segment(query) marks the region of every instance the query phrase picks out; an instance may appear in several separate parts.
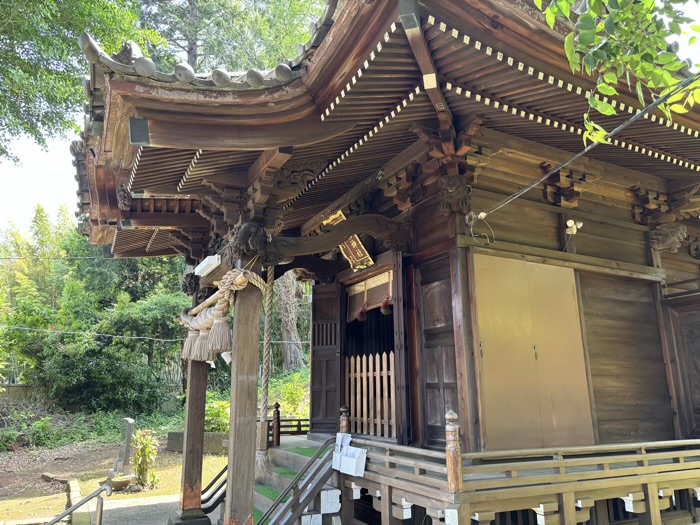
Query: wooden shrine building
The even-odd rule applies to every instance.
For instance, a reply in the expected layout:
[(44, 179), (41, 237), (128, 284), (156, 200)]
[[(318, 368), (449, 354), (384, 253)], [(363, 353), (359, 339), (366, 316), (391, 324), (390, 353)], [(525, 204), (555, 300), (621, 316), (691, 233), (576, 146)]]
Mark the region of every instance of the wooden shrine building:
[[(679, 524), (697, 522), (700, 477), (700, 351), (700, 113), (692, 111), (668, 121), (660, 113), (650, 115), (482, 221), (467, 224), (466, 214), (486, 210), (582, 150), (583, 116), (594, 80), (570, 73), (563, 49), (566, 28), (548, 29), (539, 13), (524, 0), (331, 0), (297, 56), (268, 71), (194, 73), (186, 64), (163, 73), (133, 45), (111, 58), (86, 34), (80, 42), (92, 70), (84, 85), (88, 99), (83, 140), (73, 146), (79, 184), (81, 229), (114, 257), (184, 256), (192, 267), (211, 255), (222, 255), (217, 277), (235, 266), (255, 272), (299, 270), (314, 283), (310, 432), (325, 437), (338, 431), (340, 408), (347, 406), (342, 425), (370, 455), (364, 477), (340, 476), (342, 523), (364, 523), (361, 503), (373, 505), (382, 523), (515, 524)], [(232, 419), (228, 492), (220, 524), (243, 524), (251, 521), (261, 292), (251, 285), (236, 294), (233, 332)], [(200, 445), (207, 363), (191, 359), (180, 522), (198, 523), (202, 482)], [(619, 114), (597, 119), (609, 130), (641, 111), (635, 94), (624, 92), (607, 100)], [(197, 303), (212, 293), (214, 278), (184, 279)]]

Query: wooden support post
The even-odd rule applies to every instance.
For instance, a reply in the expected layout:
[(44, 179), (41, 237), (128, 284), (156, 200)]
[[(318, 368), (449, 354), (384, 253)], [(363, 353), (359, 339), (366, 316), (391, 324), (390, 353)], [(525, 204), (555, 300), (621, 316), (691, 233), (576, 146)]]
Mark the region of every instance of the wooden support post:
[(567, 493), (560, 494), (559, 500), (560, 498), (559, 512), (561, 516), (560, 523), (562, 525), (577, 525), (577, 516), (576, 501), (573, 492), (567, 492)]
[[(227, 490), (220, 525), (253, 525), (255, 474), (256, 435), (259, 352), (260, 324), (262, 304), (262, 295), (259, 289), (251, 284), (236, 293), (234, 305), (233, 346), (231, 369), (231, 400)], [(238, 261), (238, 269), (248, 266), (249, 260)], [(252, 271), (260, 272), (260, 263), (252, 265)]]
[(448, 484), (448, 492), (453, 493), (458, 493), (462, 492), (463, 481), (462, 458), (462, 451), (460, 441), (460, 429), (458, 423), (458, 417), (455, 412), (449, 411), (446, 415), (446, 461)]
[(382, 484), (380, 486), (381, 497), (380, 502), (381, 511), (381, 525), (396, 525), (401, 522), (393, 515), (393, 505), (392, 501), (393, 497), (393, 490), (390, 485)]
[(201, 508), (203, 455), (204, 449), (204, 420), (205, 412), (208, 363), (190, 360), (188, 364), (188, 380), (186, 402), (186, 415), (183, 448), (183, 459), (182, 486), (180, 502), (180, 508), (175, 515), (169, 519), (169, 525), (183, 524), (185, 523), (193, 525), (209, 524), (209, 519), (203, 512)]
[(640, 525), (662, 525), (662, 521), (661, 517), (660, 508), (659, 492), (657, 483), (649, 483), (644, 486), (644, 497), (646, 501), (646, 512), (639, 514), (638, 519)]
[(280, 404), (276, 402), (273, 407), (274, 407), (273, 414), (273, 447), (279, 447), (281, 442), (280, 437)]
[(341, 407), (340, 412), (339, 433), (350, 433), (349, 408), (345, 405)]
[(610, 525), (610, 522), (608, 512), (608, 505), (607, 500), (601, 500), (595, 502), (594, 512), (595, 520), (595, 525)]

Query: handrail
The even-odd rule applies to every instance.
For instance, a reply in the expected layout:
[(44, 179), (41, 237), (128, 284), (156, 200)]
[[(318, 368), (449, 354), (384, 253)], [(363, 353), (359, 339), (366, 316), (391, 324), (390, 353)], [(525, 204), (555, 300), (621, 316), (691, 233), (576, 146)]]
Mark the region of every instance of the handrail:
[(212, 480), (202, 492), (202, 496), (201, 501), (202, 504), (208, 503), (214, 495), (218, 493), (222, 485), (225, 484), (226, 480), (225, 477), (221, 484), (209, 493), (209, 492), (219, 479), (227, 473), (228, 468), (228, 464), (222, 468), (222, 469)]
[(700, 446), (700, 440), (695, 439), (691, 440), (676, 440), (622, 444), (581, 446), (515, 450), (509, 450), (485, 452), (473, 452), (461, 454), (464, 460), (483, 460), (555, 456), (597, 454), (614, 453), (628, 451), (640, 451), (645, 454), (648, 450), (653, 450), (665, 448), (680, 448), (688, 446)]
[(112, 488), (109, 483), (105, 483), (94, 492), (57, 516), (44, 525), (54, 525), (60, 522), (65, 517), (73, 513), (73, 512), (87, 503), (91, 500), (97, 497), (97, 503), (95, 519), (95, 525), (102, 525), (103, 501), (101, 495), (103, 492), (110, 496), (112, 495)]
[(284, 502), (287, 497), (298, 485), (301, 480), (314, 464), (321, 456), (325, 452), (332, 446), (335, 445), (336, 440), (335, 436), (325, 441), (319, 448), (290, 483), (282, 492), (257, 523), (263, 524), (272, 517), (280, 505)]

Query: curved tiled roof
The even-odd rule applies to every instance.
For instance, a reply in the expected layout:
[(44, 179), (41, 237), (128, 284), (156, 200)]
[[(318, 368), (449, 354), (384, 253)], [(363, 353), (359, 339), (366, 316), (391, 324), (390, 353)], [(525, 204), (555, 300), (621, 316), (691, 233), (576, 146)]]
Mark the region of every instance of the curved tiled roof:
[(311, 57), (321, 43), (332, 26), (338, 0), (326, 0), (326, 6), (319, 20), (310, 26), (311, 38), (307, 43), (298, 46), (299, 55), (294, 59), (284, 59), (273, 69), (262, 71), (251, 69), (245, 72), (230, 72), (219, 68), (205, 74), (197, 74), (190, 65), (185, 62), (178, 64), (171, 73), (158, 71), (155, 64), (150, 58), (143, 56), (137, 44), (133, 43), (125, 44), (125, 48), (122, 52), (112, 57), (108, 56), (96, 41), (88, 33), (83, 33), (78, 40), (83, 52), (90, 62), (120, 75), (137, 77), (153, 82), (209, 89), (216, 88), (232, 91), (240, 91), (280, 87), (300, 77), (303, 73), (303, 63)]

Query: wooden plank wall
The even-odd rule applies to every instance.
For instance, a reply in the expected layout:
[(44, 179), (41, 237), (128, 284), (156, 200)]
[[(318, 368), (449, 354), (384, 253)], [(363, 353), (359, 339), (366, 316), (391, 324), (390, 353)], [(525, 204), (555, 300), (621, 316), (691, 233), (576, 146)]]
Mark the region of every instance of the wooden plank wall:
[(641, 281), (618, 279), (582, 273), (580, 277), (580, 290), (600, 443), (611, 443), (675, 439), (674, 429), (658, 326), (651, 285)]
[[(639, 281), (580, 273), (583, 315), (587, 350), (589, 354), (592, 388), (600, 443), (669, 439), (675, 438), (673, 420), (656, 311), (650, 284)], [(636, 198), (627, 180), (617, 181), (615, 171), (592, 176), (619, 185), (616, 189), (609, 186), (606, 198), (587, 192), (582, 193), (578, 207), (570, 213), (584, 224), (567, 249), (578, 254), (625, 262), (648, 265), (647, 229), (633, 221), (632, 209)], [(474, 235), (486, 234), (497, 241), (561, 251), (566, 241), (561, 234), (561, 222), (567, 218), (567, 210), (544, 203), (542, 188), (529, 191), (523, 198), (488, 216), (489, 228), (481, 224), (474, 230)], [(490, 141), (491, 150), (504, 149), (492, 157), (490, 163), (480, 170), (472, 198), (472, 211), (486, 210), (500, 199), (500, 195), (511, 193), (542, 174), (541, 159), (525, 149), (519, 152), (508, 149), (521, 144), (506, 142)], [(700, 271), (700, 261), (690, 258), (684, 245), (680, 254), (662, 257), (663, 267), (669, 268), (670, 278), (689, 278)], [(488, 138), (501, 139), (499, 134), (490, 134)]]

